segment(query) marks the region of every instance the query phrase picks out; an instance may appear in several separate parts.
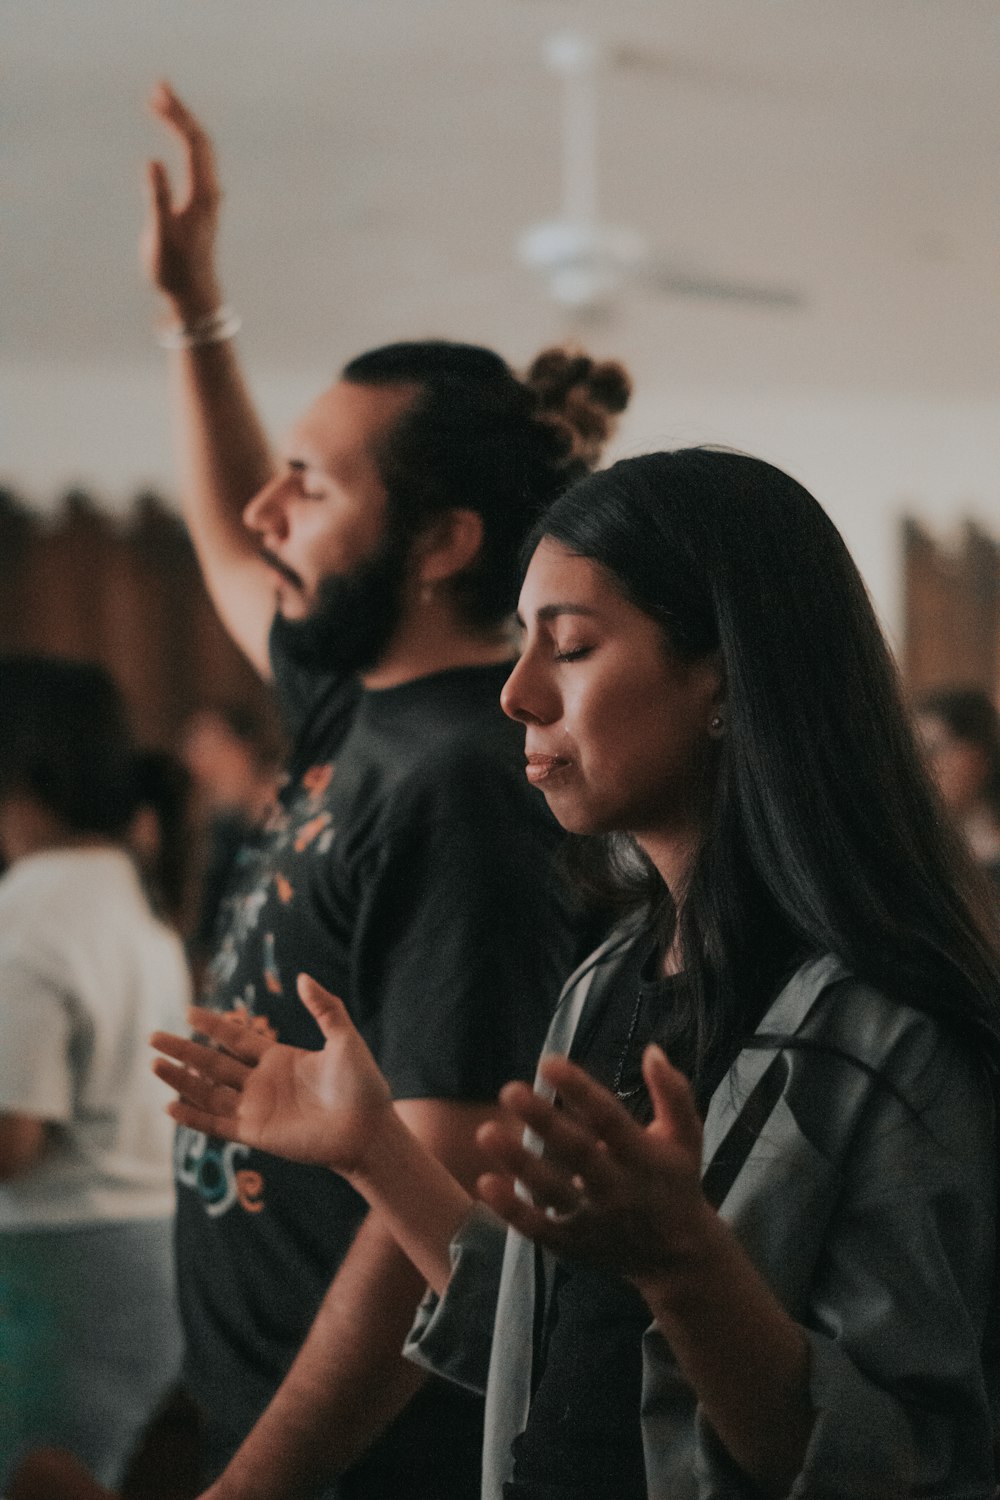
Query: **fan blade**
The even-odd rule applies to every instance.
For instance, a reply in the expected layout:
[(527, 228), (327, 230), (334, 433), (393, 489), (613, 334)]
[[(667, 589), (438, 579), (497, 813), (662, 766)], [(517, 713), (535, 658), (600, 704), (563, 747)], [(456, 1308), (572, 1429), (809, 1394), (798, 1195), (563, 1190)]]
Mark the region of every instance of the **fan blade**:
[(663, 295), (752, 304), (771, 307), (792, 309), (804, 307), (806, 298), (795, 288), (718, 278), (709, 275), (686, 272), (670, 266), (653, 263), (639, 272), (637, 277), (652, 290)]

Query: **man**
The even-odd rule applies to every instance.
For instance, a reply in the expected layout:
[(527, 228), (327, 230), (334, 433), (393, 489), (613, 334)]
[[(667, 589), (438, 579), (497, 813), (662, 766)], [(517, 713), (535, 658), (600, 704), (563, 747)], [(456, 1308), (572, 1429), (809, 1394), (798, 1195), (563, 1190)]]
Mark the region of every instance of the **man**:
[[(620, 370), (552, 353), (532, 388), (487, 350), (440, 343), (388, 346), (355, 359), (294, 427), (275, 467), (230, 342), (239, 320), (223, 303), (213, 261), (218, 194), (212, 148), (200, 125), (163, 84), (151, 107), (180, 143), (184, 180), (175, 198), (162, 164), (151, 163), (146, 265), (167, 306), (161, 340), (172, 352), (186, 515), (209, 589), (228, 631), (262, 673), (273, 677), (293, 740), (286, 785), (263, 839), (246, 850), (209, 970), (207, 1000), (302, 1046), (320, 1046), (320, 1034), (294, 993), (301, 970), (342, 995), (387, 1075), (406, 1123), (468, 1183), (479, 1170), (473, 1136), (505, 1078), (528, 1069), (556, 994), (576, 955), (575, 919), (551, 869), (557, 830), (524, 778), (520, 736), (504, 722), (497, 699), (512, 656), (508, 628), (521, 542), (539, 507), (587, 467), (570, 443), (565, 399), (571, 392), (591, 461), (595, 433), (628, 398)], [(473, 1397), (431, 1385), (398, 1354), (423, 1287), (378, 1220), (339, 1179), (180, 1131), (177, 1144), (179, 1283), (188, 1347), (184, 1380), (204, 1412), (211, 1500), (304, 1496), (340, 1475), (329, 1494), (435, 1500), (477, 1495), (481, 1414)]]

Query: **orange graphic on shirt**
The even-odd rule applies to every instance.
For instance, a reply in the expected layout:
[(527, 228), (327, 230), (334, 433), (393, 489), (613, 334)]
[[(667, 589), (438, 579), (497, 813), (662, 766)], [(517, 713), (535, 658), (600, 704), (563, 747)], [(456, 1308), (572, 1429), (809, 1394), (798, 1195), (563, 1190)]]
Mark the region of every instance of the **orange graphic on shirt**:
[(260, 1015), (252, 1015), (244, 1004), (239, 1003), (231, 1013), (234, 1018), (240, 1021), (249, 1029), (273, 1041), (278, 1039), (277, 1031), (271, 1024), (266, 1016)]
[(302, 777), (303, 786), (313, 800), (318, 800), (329, 786), (333, 776), (333, 763), (324, 763), (309, 768)]
[(280, 901), (286, 905), (290, 904), (294, 895), (294, 889), (288, 879), (280, 873), (275, 876), (275, 883), (278, 896)]
[(296, 852), (301, 852), (311, 844), (331, 821), (331, 813), (323, 812), (304, 824), (299, 831), (295, 839), (294, 846)]
[(235, 1174), (235, 1179), (238, 1197), (240, 1204), (246, 1211), (255, 1213), (262, 1211), (265, 1205), (263, 1195), (264, 1183), (262, 1175), (254, 1169), (240, 1169)]

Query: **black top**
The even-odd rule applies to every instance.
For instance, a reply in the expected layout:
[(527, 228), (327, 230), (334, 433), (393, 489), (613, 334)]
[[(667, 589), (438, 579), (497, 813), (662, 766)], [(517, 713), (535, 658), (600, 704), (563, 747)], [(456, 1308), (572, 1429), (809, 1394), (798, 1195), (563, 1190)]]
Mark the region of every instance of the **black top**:
[[(491, 1101), (508, 1077), (530, 1075), (559, 988), (577, 955), (569, 906), (550, 864), (560, 834), (542, 799), (524, 777), (522, 732), (498, 708), (505, 666), (446, 671), (386, 690), (365, 693), (354, 680), (310, 678), (291, 666), (282, 649), (280, 623), (271, 636), (275, 678), (295, 738), (289, 775), (265, 834), (244, 848), (224, 903), (224, 927), (206, 982), (206, 1002), (219, 1009), (246, 1008), (256, 1024), (295, 1046), (320, 1047), (320, 1033), (294, 991), (301, 970), (343, 998), (397, 1097)], [(367, 1209), (341, 1177), (181, 1129), (177, 1139), (179, 1285), (187, 1339), (186, 1383), (211, 1416), (217, 1461), (240, 1442), (284, 1376)], [(470, 1437), (470, 1396), (443, 1386), (421, 1401), (423, 1421), (406, 1414), (370, 1460), (387, 1492), (419, 1494), (420, 1469), (441, 1465), (425, 1491), (441, 1497), (478, 1494), (478, 1428)]]
[[(526, 1429), (513, 1443), (513, 1476), (503, 1492), (514, 1500), (644, 1500), (647, 1493), (640, 1424), (642, 1376), (642, 1337), (653, 1316), (637, 1290), (620, 1277), (567, 1262), (557, 1262), (537, 1335), (532, 1368), (533, 1396)], [(648, 1108), (648, 1093), (640, 1075), (643, 1049), (664, 1026), (677, 980), (657, 978), (651, 942), (638, 942), (626, 961), (596, 1016), (583, 1016), (571, 1056), (607, 1087), (615, 1090), (632, 1112), (643, 1118)]]

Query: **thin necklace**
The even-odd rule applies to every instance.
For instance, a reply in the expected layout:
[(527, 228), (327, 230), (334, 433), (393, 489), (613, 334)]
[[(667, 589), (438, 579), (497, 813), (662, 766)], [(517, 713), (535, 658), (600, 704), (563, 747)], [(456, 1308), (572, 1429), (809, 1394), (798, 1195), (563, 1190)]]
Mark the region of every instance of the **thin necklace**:
[(621, 1101), (625, 1102), (639, 1095), (645, 1087), (643, 1080), (629, 1089), (621, 1088), (626, 1063), (636, 1030), (643, 1002), (643, 995), (641, 987), (638, 992), (623, 1048), (618, 1063), (612, 1088), (615, 1094)]

